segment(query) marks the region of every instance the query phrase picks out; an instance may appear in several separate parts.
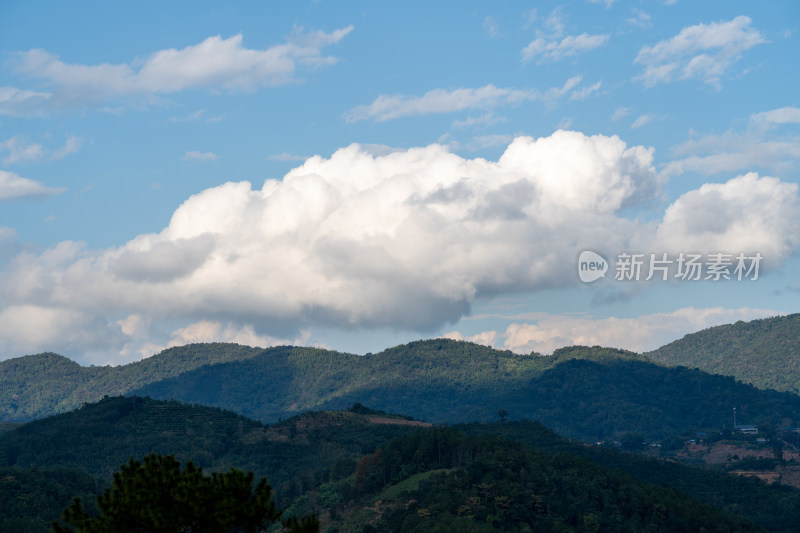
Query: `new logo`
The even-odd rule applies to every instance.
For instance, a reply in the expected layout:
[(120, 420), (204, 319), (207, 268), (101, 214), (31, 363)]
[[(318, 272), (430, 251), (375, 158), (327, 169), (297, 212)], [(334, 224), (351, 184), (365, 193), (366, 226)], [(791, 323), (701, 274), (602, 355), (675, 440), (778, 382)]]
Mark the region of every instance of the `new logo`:
[(582, 282), (589, 283), (604, 277), (609, 267), (608, 263), (604, 257), (590, 250), (584, 250), (580, 255), (578, 261), (578, 273), (579, 277)]

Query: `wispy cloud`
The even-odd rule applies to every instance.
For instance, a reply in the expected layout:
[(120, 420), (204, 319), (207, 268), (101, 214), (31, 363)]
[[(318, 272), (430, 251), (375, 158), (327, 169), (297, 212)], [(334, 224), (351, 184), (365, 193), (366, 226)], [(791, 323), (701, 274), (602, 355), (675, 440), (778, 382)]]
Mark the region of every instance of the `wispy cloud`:
[(203, 121), (211, 123), (212, 122), (218, 122), (224, 119), (222, 116), (206, 117), (206, 109), (201, 109), (187, 115), (185, 116), (175, 116), (170, 119), (171, 122), (188, 122)]
[(627, 107), (618, 107), (614, 112), (611, 117), (611, 121), (617, 121), (627, 116), (631, 113), (632, 109)]
[(37, 143), (30, 142), (18, 136), (12, 137), (4, 141), (0, 142), (0, 153), (6, 152), (6, 156), (2, 160), (3, 164), (9, 165), (14, 164), (31, 163), (47, 159), (52, 160), (58, 160), (78, 151), (81, 147), (83, 143), (83, 139), (74, 135), (70, 135), (66, 140), (62, 147), (51, 152), (42, 145)]
[(50, 158), (56, 160), (62, 159), (68, 155), (75, 153), (82, 147), (83, 143), (83, 139), (78, 137), (74, 135), (70, 135), (66, 140), (64, 146), (57, 150), (53, 152)]
[(0, 87), (0, 115), (17, 116), (34, 116), (40, 114), (49, 103), (52, 95), (47, 92), (27, 90), (8, 86)]
[(755, 114), (750, 117), (750, 123), (763, 128), (773, 128), (781, 125), (790, 124), (800, 124), (800, 108), (794, 107), (784, 107), (772, 110)]
[(6, 152), (7, 154), (3, 159), (3, 164), (7, 165), (21, 163), (31, 162), (40, 160), (44, 158), (46, 152), (42, 145), (34, 143), (29, 143), (19, 137), (15, 136), (0, 143), (0, 152)]
[(599, 81), (594, 84), (590, 86), (582, 88), (583, 89), (573, 91), (570, 96), (570, 100), (583, 100), (589, 97), (593, 93), (599, 90), (602, 86), (602, 82)]
[(21, 177), (14, 173), (0, 170), (0, 201), (24, 198), (47, 196), (61, 193), (67, 189), (61, 188), (54, 188), (48, 187), (39, 182)]
[(490, 37), (494, 38), (499, 36), (499, 24), (496, 17), (490, 16), (485, 17), (482, 25), (484, 30)]
[(661, 41), (651, 46), (644, 46), (639, 52), (634, 62), (643, 65), (645, 70), (636, 78), (647, 86), (687, 79), (698, 79), (716, 88), (721, 88), (721, 78), (734, 63), (739, 60), (743, 52), (766, 41), (759, 31), (751, 27), (751, 19), (746, 16), (738, 16), (732, 20), (703, 24), (699, 24), (682, 29), (680, 33), (669, 39)]
[(355, 107), (344, 116), (349, 123), (370, 119), (380, 122), (411, 116), (448, 113), (478, 109), (490, 109), (506, 105), (516, 105), (531, 101), (540, 101), (552, 106), (555, 102), (571, 92), (573, 99), (584, 98), (601, 86), (599, 82), (588, 88), (576, 89), (582, 80), (582, 76), (574, 76), (566, 81), (563, 86), (550, 88), (543, 92), (535, 89), (498, 88), (491, 84), (478, 88), (463, 88), (451, 90), (441, 89), (434, 89), (421, 96), (391, 95), (382, 95), (370, 104)]
[(496, 116), (491, 113), (485, 113), (485, 114), (475, 117), (470, 116), (462, 120), (455, 120), (450, 126), (454, 128), (469, 128), (488, 127), (500, 123), (506, 122), (508, 120), (504, 117), (500, 117)]
[(318, 31), (305, 33), (298, 27), (286, 43), (260, 50), (243, 47), (243, 36), (239, 34), (225, 39), (218, 35), (207, 38), (203, 42), (180, 49), (168, 49), (157, 51), (142, 61), (119, 64), (82, 65), (64, 62), (57, 56), (43, 49), (35, 49), (14, 54), (10, 63), (15, 73), (41, 80), (51, 88), (50, 92), (32, 91), (10, 87), (0, 88), (0, 114), (23, 115), (40, 113), (47, 109), (100, 103), (109, 99), (166, 94), (196, 88), (234, 90), (250, 90), (289, 83), (295, 80), (298, 68), (314, 68), (335, 63), (337, 58), (323, 55), (322, 48), (340, 41), (354, 28), (350, 26), (328, 33)]
[(219, 157), (218, 155), (212, 152), (188, 151), (183, 155), (182, 159), (186, 161), (212, 161), (218, 159)]
[(543, 61), (556, 61), (588, 51), (603, 45), (609, 38), (609, 34), (597, 35), (590, 35), (584, 32), (583, 34), (572, 36), (567, 36), (560, 40), (548, 40), (544, 38), (537, 38), (522, 49), (521, 53), (523, 61), (527, 62), (538, 58), (540, 62)]
[(633, 16), (625, 19), (628, 24), (634, 26), (644, 29), (652, 28), (652, 20), (651, 16), (647, 13), (637, 8), (632, 9)]
[(689, 140), (673, 148), (672, 153), (676, 157), (664, 170), (665, 175), (674, 175), (689, 171), (710, 175), (748, 170), (760, 168), (783, 173), (797, 168), (800, 157), (800, 135), (795, 124), (800, 124), (800, 109), (793, 107), (784, 107), (753, 114), (749, 117), (748, 126), (744, 131), (730, 130), (722, 134), (695, 135)]
[[(689, 307), (666, 313), (658, 313), (630, 318), (600, 318), (584, 316), (554, 315), (543, 316), (533, 323), (513, 323), (502, 333), (490, 331), (484, 332), (469, 339), (474, 342), (490, 345), (503, 338), (503, 348), (519, 353), (535, 352), (549, 354), (561, 347), (576, 345), (598, 345), (626, 349), (639, 352), (649, 351), (680, 338), (689, 333), (710, 327), (742, 320), (750, 320), (783, 314), (777, 311), (767, 309), (747, 308), (728, 309), (719, 307), (698, 309)], [(451, 332), (451, 339), (456, 336)]]
[(410, 116), (453, 112), (472, 109), (488, 109), (503, 105), (516, 104), (541, 98), (541, 94), (533, 89), (526, 89), (498, 88), (491, 84), (478, 88), (463, 88), (451, 90), (443, 89), (434, 89), (421, 96), (391, 95), (382, 95), (370, 104), (358, 106), (352, 109), (346, 116), (347, 122), (354, 122), (371, 118), (379, 122)]
[(268, 159), (276, 161), (283, 161), (287, 162), (298, 161), (302, 161), (307, 160), (308, 156), (293, 154), (286, 152), (278, 154), (273, 154), (267, 157)]
[(640, 114), (631, 125), (631, 129), (637, 129), (651, 122), (657, 118), (655, 114)]
[(590, 3), (599, 4), (604, 4), (607, 9), (611, 7), (616, 0), (589, 0)]

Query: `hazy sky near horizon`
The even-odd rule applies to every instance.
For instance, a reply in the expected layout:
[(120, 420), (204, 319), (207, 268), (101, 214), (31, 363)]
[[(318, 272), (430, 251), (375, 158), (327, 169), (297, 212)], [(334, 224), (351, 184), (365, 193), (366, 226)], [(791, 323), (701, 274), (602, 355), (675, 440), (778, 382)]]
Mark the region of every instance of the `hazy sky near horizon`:
[[(57, 352), (85, 364), (120, 364), (151, 355), (171, 345), (227, 340), (256, 346), (302, 343), (362, 354), (420, 338), (448, 336), (526, 353), (575, 344), (598, 344), (644, 351), (711, 325), (799, 311), (800, 292), (800, 106), (797, 53), (800, 48), (800, 4), (794, 1), (724, 2), (581, 0), (566, 2), (330, 2), (52, 2), (7, 0), (0, 5), (0, 360), (45, 351)], [(579, 274), (579, 256), (588, 249), (607, 262), (605, 277), (584, 283)], [(640, 274), (626, 267), (626, 257), (643, 260)], [(691, 256), (702, 271), (696, 277), (683, 267)]]

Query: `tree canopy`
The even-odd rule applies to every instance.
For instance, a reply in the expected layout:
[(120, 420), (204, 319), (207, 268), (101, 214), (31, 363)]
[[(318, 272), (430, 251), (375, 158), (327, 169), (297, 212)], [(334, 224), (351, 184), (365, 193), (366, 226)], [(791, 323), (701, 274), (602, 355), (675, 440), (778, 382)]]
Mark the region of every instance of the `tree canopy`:
[[(61, 519), (67, 524), (53, 523), (54, 533), (179, 533), (221, 533), (233, 531), (244, 533), (259, 533), (280, 520), (281, 514), (272, 501), (271, 487), (263, 477), (255, 486), (253, 473), (234, 469), (224, 473), (213, 473), (209, 476), (191, 462), (183, 465), (172, 456), (149, 454), (142, 462), (132, 459), (115, 474), (112, 486), (106, 489), (97, 499), (98, 514), (91, 517), (78, 497), (64, 512)], [(291, 519), (285, 523), (288, 530), (295, 533), (308, 533), (318, 531), (319, 527), (315, 517), (309, 516), (299, 520)]]

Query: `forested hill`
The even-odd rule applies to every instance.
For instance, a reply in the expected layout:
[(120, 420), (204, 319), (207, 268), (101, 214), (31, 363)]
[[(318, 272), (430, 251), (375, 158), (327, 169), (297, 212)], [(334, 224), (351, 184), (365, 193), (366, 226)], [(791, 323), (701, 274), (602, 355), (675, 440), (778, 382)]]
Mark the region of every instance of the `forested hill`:
[(729, 375), (760, 388), (787, 391), (800, 394), (800, 314), (789, 315), (713, 327), (691, 334), (651, 352), (644, 354), (649, 358), (672, 366), (681, 365), (698, 368), (710, 373)]
[(630, 432), (657, 439), (703, 430), (715, 430), (732, 425), (732, 407), (737, 407), (741, 423), (778, 425), (785, 422), (800, 423), (800, 396), (760, 390), (729, 377), (710, 375), (694, 369), (662, 367), (633, 356), (608, 350), (577, 347), (561, 351), (551, 358), (520, 356), (462, 343), (430, 341), (410, 345), (368, 358), (343, 363), (326, 369), (308, 363), (309, 354), (299, 356), (288, 349), (279, 356), (273, 351), (245, 361), (202, 368), (137, 390), (136, 394), (222, 407), (267, 422), (307, 409), (341, 409), (357, 401), (387, 411), (408, 413), (419, 419), (441, 423), (498, 420), (498, 411), (505, 410), (511, 419), (537, 419), (566, 436), (587, 440), (618, 438)]
[(440, 428), (358, 406), (343, 412), (308, 412), (269, 427), (224, 410), (134, 397), (108, 398), (75, 411), (31, 422), (0, 436), (0, 530), (42, 532), (76, 494), (88, 500), (109, 481), (112, 472), (130, 457), (140, 457), (151, 452), (170, 453), (215, 472), (235, 467), (266, 476), (276, 491), (276, 503), (292, 512), (317, 512), (327, 524), (354, 531), (436, 531), (440, 527), (464, 524), (464, 531), (526, 531), (524, 523), (538, 531), (593, 530), (761, 531), (748, 519), (772, 531), (791, 531), (798, 518), (800, 491), (757, 481), (608, 450), (589, 448), (564, 440), (537, 423), (527, 422)]
[[(69, 359), (52, 353), (26, 356), (0, 362), (0, 421), (25, 421), (71, 410), (87, 402), (97, 401), (106, 395), (118, 395), (147, 390), (146, 386), (195, 372), (188, 381), (168, 381), (170, 387), (186, 388), (186, 393), (177, 392), (175, 399), (202, 392), (204, 399), (220, 394), (216, 389), (222, 386), (213, 376), (217, 370), (244, 375), (244, 383), (225, 383), (225, 388), (235, 389), (248, 386), (247, 372), (254, 372), (264, 391), (291, 401), (266, 415), (259, 413), (259, 418), (268, 419), (313, 408), (329, 399), (370, 382), (378, 383), (396, 375), (426, 383), (447, 383), (467, 387), (493, 387), (504, 382), (532, 378), (559, 358), (524, 356), (471, 343), (438, 339), (416, 342), (390, 349), (374, 356), (361, 356), (322, 349), (286, 346), (263, 349), (225, 343), (194, 344), (172, 348), (138, 362), (116, 367), (82, 367)], [(237, 412), (252, 412), (244, 404)], [(257, 405), (263, 400), (255, 398), (251, 400)]]
[(131, 364), (116, 367), (104, 366), (83, 367), (68, 358), (52, 353), (32, 355), (0, 361), (0, 421), (25, 421), (71, 410), (87, 402), (95, 402), (107, 395), (120, 395), (148, 383), (175, 376), (202, 366), (246, 359), (261, 353), (261, 349), (227, 343), (206, 343), (189, 345), (167, 349), (156, 355)]
[[(23, 412), (39, 414), (72, 408), (100, 394), (129, 394), (220, 407), (268, 424), (308, 410), (325, 409), (339, 410), (357, 402), (390, 412), (403, 412), (430, 422), (445, 423), (498, 420), (498, 411), (506, 410), (510, 419), (537, 419), (565, 435), (583, 440), (616, 439), (631, 433), (656, 440), (702, 430), (716, 430), (731, 424), (732, 407), (737, 407), (741, 424), (800, 424), (800, 396), (760, 390), (727, 377), (710, 375), (697, 370), (663, 367), (633, 353), (603, 348), (572, 347), (556, 351), (553, 356), (521, 355), (470, 343), (439, 339), (409, 343), (374, 355), (360, 356), (310, 348), (284, 347), (256, 350), (234, 345), (192, 345), (120, 368), (85, 368), (53, 355), (33, 356), (30, 361), (40, 363), (41, 381), (8, 378), (1, 392), (7, 420), (20, 419)], [(62, 384), (57, 377), (59, 370), (68, 376)], [(235, 355), (223, 354), (228, 347)], [(212, 365), (199, 363), (220, 360)], [(52, 358), (56, 371), (48, 364)]]

